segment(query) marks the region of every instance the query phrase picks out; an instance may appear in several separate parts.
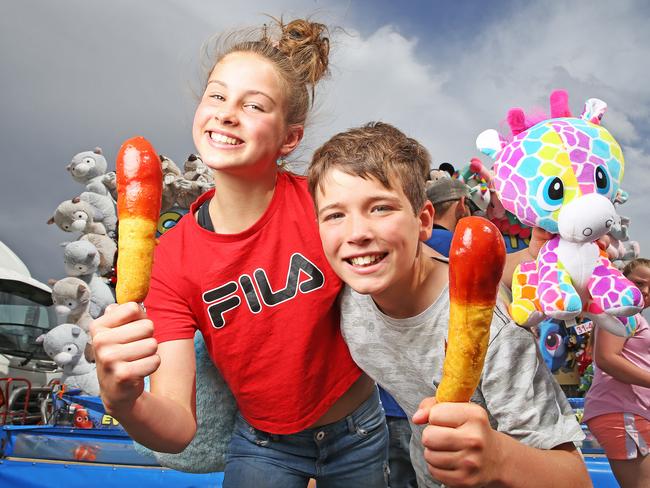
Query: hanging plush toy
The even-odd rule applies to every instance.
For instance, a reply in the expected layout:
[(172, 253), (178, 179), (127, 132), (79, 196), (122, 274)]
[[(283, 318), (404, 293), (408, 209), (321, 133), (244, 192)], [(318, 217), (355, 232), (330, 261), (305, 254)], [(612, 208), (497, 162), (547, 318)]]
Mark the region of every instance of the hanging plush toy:
[[(470, 197), (475, 209), (471, 214), (486, 217), (492, 220), (488, 214), (492, 201), (498, 201), (494, 195), (494, 188), (492, 182), (492, 176), (488, 169), (484, 167), (481, 161), (477, 158), (472, 158), (469, 164), (458, 172), (458, 178), (468, 186)], [(504, 208), (499, 203), (500, 209)]]
[(469, 165), (461, 170), (458, 177), (469, 187), (470, 199), (477, 208), (472, 214), (486, 217), (500, 230), (504, 238), (507, 253), (519, 251), (528, 247), (531, 235), (531, 228), (523, 224), (510, 212), (504, 208), (496, 193), (493, 180), (494, 176), (492, 172), (486, 168), (478, 158), (472, 158)]
[(568, 334), (563, 322), (552, 319), (548, 319), (541, 322), (538, 326), (538, 345), (543, 359), (551, 372), (556, 372), (565, 364), (568, 354)]
[(644, 306), (640, 291), (612, 265), (595, 241), (609, 232), (618, 219), (613, 204), (623, 175), (624, 161), (620, 146), (608, 131), (599, 125), (607, 104), (597, 99), (588, 100), (581, 118), (571, 117), (566, 91), (556, 91), (551, 94), (551, 118), (530, 126), (522, 109), (510, 109), (508, 121), (514, 137), (508, 142), (494, 130), (486, 130), (477, 137), (477, 145), (480, 150), (494, 159), (494, 184), (504, 207), (525, 224), (540, 227), (556, 235), (541, 249), (536, 262), (521, 263), (513, 277), (513, 298), (511, 313), (516, 323), (527, 326), (537, 324), (546, 316), (572, 324), (578, 315), (589, 317), (596, 324), (619, 336), (630, 336), (636, 328), (634, 316)]

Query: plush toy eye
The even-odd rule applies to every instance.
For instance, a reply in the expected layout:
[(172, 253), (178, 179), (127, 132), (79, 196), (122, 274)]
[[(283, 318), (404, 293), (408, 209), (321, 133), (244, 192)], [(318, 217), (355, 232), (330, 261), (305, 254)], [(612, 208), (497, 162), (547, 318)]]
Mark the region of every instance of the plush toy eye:
[(543, 182), (539, 187), (538, 194), (538, 202), (541, 208), (550, 211), (554, 211), (562, 206), (564, 195), (564, 186), (562, 180), (558, 177), (552, 177)]
[(545, 338), (545, 347), (550, 355), (554, 357), (563, 354), (565, 349), (562, 337), (559, 333), (553, 332), (548, 334)]
[(94, 159), (90, 157), (87, 157), (83, 159), (83, 162), (87, 164), (92, 164), (94, 163)]
[(598, 193), (605, 195), (609, 193), (611, 185), (611, 179), (605, 167), (600, 165), (596, 168), (595, 175), (595, 181)]

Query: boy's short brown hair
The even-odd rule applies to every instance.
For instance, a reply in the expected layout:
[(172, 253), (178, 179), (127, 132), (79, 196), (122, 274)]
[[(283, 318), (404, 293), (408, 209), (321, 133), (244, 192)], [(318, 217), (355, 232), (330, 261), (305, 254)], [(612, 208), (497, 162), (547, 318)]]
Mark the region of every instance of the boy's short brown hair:
[(323, 179), (329, 170), (335, 168), (345, 173), (363, 178), (374, 177), (387, 188), (391, 189), (391, 177), (397, 177), (416, 214), (420, 211), (426, 200), (425, 181), (430, 169), (431, 159), (427, 150), (416, 140), (408, 137), (398, 129), (388, 123), (372, 122), (361, 127), (350, 129), (335, 135), (318, 149), (314, 154), (308, 172), (309, 191), (315, 200), (316, 189), (321, 187)]

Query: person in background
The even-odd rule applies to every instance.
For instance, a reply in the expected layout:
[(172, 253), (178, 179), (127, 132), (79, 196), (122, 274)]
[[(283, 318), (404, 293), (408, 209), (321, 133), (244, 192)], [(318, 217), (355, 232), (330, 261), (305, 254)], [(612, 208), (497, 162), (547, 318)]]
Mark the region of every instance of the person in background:
[[(614, 335), (599, 327), (595, 329), (594, 356), (594, 374), (592, 383), (586, 395), (583, 420), (605, 451), (614, 475), (622, 488), (638, 488), (650, 486), (650, 364), (650, 330), (646, 318), (641, 314), (636, 314), (637, 328), (633, 336), (626, 338)], [(626, 265), (622, 273), (641, 290), (645, 305), (644, 310), (650, 306), (650, 259), (637, 258)]]
[(432, 204), (434, 209), (433, 226), (431, 236), (425, 243), (445, 256), (449, 256), (449, 250), (454, 229), (461, 218), (471, 215), (473, 202), (469, 199), (469, 190), (466, 184), (457, 179), (444, 176), (435, 180), (427, 182), (426, 194), (427, 198)]

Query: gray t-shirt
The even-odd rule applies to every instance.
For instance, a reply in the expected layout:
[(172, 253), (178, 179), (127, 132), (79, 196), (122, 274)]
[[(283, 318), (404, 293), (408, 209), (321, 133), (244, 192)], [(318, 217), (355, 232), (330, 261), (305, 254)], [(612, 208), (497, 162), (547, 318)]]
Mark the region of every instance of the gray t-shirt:
[[(584, 435), (565, 396), (538, 352), (534, 337), (529, 331), (514, 324), (499, 305), (494, 313), (484, 368), (479, 386), (471, 401), (486, 409), (492, 427), (532, 447), (549, 449), (566, 442), (581, 442)], [(446, 287), (432, 305), (417, 316), (405, 319), (394, 319), (382, 313), (369, 295), (361, 295), (346, 286), (341, 295), (342, 332), (354, 360), (365, 372), (394, 397), (410, 419), (424, 398), (434, 396), (441, 379), (449, 316), (449, 291)], [(410, 452), (420, 487), (436, 487), (441, 486), (428, 473), (421, 443), (421, 436), (425, 426), (411, 424), (412, 434)]]

